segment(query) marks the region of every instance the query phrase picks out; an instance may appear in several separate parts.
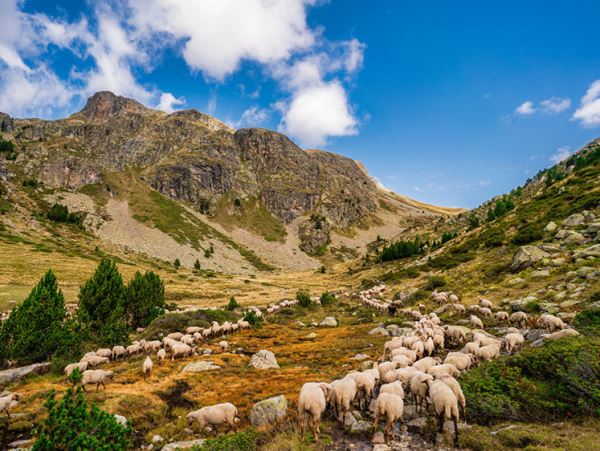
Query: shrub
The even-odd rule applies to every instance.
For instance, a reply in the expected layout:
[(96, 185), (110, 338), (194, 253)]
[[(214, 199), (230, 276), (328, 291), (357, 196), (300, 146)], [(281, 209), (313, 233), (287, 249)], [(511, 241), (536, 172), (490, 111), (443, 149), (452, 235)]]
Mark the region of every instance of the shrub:
[(516, 245), (524, 245), (539, 240), (543, 239), (543, 231), (540, 225), (534, 224), (528, 224), (519, 230), (516, 236), (512, 238), (512, 243)]
[(333, 293), (327, 292), (323, 292), (320, 298), (321, 305), (328, 305), (332, 304), (337, 300), (335, 295)]
[(321, 274), (325, 274), (326, 273), (326, 269), (325, 266), (321, 266), (319, 270), (319, 271)]
[(583, 310), (577, 314), (573, 322), (573, 327), (580, 332), (586, 335), (600, 337), (600, 308), (590, 308)]
[(36, 187), (38, 186), (38, 182), (36, 180), (32, 179), (26, 179), (22, 181), (23, 187), (37, 188)]
[(249, 310), (244, 316), (244, 320), (248, 322), (253, 326), (254, 326), (258, 325), (262, 323), (262, 317), (260, 317), (256, 314), (254, 310)]
[(231, 311), (235, 310), (235, 309), (240, 307), (240, 305), (237, 301), (234, 296), (231, 296), (228, 305), (226, 306), (226, 310)]
[(194, 263), (194, 270), (199, 271), (201, 270), (201, 265), (199, 259), (196, 259)]
[(123, 427), (118, 423), (113, 415), (100, 409), (95, 405), (88, 406), (85, 400), (82, 388), (78, 386), (75, 392), (73, 388), (69, 388), (61, 400), (57, 402), (55, 392), (51, 393), (45, 404), (48, 414), (47, 418), (35, 431), (38, 437), (33, 446), (32, 451), (74, 450), (79, 449), (110, 450), (130, 449), (131, 445), (130, 437), (132, 432), (131, 426)]
[(13, 153), (14, 151), (14, 144), (13, 142), (8, 140), (0, 139), (0, 152), (3, 153)]
[(467, 218), (468, 225), (468, 229), (471, 230), (476, 228), (480, 226), (480, 222), (479, 218), (475, 215), (471, 213)]
[(445, 278), (441, 276), (433, 276), (429, 277), (428, 281), (425, 286), (425, 289), (430, 290), (434, 290), (437, 288), (445, 286), (447, 282)]
[(384, 247), (379, 255), (379, 259), (381, 262), (397, 260), (407, 258), (413, 256), (423, 254), (425, 243), (421, 242), (418, 237), (413, 241), (399, 241)]
[(305, 308), (311, 306), (312, 302), (310, 298), (310, 294), (308, 292), (304, 291), (301, 290), (296, 293), (296, 299), (297, 299), (300, 306)]
[(181, 265), (180, 259), (176, 258), (173, 263), (174, 267), (177, 269), (179, 269)]
[(164, 290), (162, 279), (152, 271), (146, 272), (143, 276), (138, 270), (127, 286), (125, 292), (124, 305), (124, 309), (128, 324), (131, 328), (144, 327), (148, 326), (154, 319), (163, 314), (165, 309)]
[(54, 204), (51, 208), (47, 214), (47, 218), (55, 222), (69, 223), (74, 224), (80, 224), (83, 218), (80, 214), (74, 213), (70, 213), (67, 207), (63, 205), (59, 204)]
[(111, 260), (103, 258), (92, 277), (81, 286), (79, 294), (79, 302), (78, 315), (82, 322), (88, 325), (91, 333), (100, 344), (107, 346), (126, 343), (127, 339), (127, 331), (124, 319), (125, 310), (124, 303), (126, 289), (115, 263)]
[(248, 431), (239, 432), (232, 434), (224, 435), (214, 438), (207, 439), (201, 446), (194, 449), (200, 451), (253, 451), (258, 449), (258, 444), (259, 434), (253, 430), (246, 430)]
[(13, 360), (20, 364), (27, 364), (46, 360), (62, 346), (64, 342), (69, 340), (71, 331), (70, 323), (66, 323), (66, 311), (62, 292), (58, 287), (57, 278), (50, 269), (41, 279), (21, 305), (14, 308), (8, 319), (0, 327), (0, 363), (5, 364), (7, 360)]

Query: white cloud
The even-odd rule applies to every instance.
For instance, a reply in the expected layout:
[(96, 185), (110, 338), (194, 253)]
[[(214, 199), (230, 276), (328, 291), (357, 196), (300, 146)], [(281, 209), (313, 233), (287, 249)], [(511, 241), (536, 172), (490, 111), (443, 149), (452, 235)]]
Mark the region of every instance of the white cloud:
[(579, 120), (585, 127), (593, 127), (600, 126), (600, 80), (596, 80), (591, 85), (582, 99), (580, 106), (574, 113), (572, 117), (573, 120)]
[(210, 94), (207, 105), (207, 110), (208, 114), (213, 115), (215, 114), (217, 108), (218, 100), (216, 93), (214, 91)]
[(269, 109), (263, 108), (258, 107), (260, 106), (253, 106), (244, 111), (239, 121), (234, 122), (232, 125), (235, 128), (258, 127), (262, 125), (268, 120), (270, 113)]
[(162, 93), (158, 104), (157, 108), (167, 113), (171, 113), (176, 110), (176, 106), (185, 104), (185, 99), (181, 98), (177, 98), (172, 95), (174, 94), (168, 93)]
[(566, 110), (571, 107), (571, 101), (569, 98), (551, 97), (551, 98), (544, 100), (540, 102), (541, 112), (548, 114), (557, 114)]
[(519, 115), (525, 116), (535, 114), (536, 110), (532, 101), (527, 100), (520, 105), (515, 109), (515, 113)]
[(557, 164), (563, 161), (573, 154), (569, 146), (563, 146), (559, 148), (558, 148), (556, 152), (548, 158), (552, 163)]
[(280, 131), (298, 138), (304, 146), (320, 146), (324, 145), (328, 136), (340, 136), (353, 135), (357, 133), (357, 122), (352, 113), (345, 90), (338, 81), (334, 81), (300, 89), (294, 95), (291, 102), (284, 107), (284, 115), (279, 127)]

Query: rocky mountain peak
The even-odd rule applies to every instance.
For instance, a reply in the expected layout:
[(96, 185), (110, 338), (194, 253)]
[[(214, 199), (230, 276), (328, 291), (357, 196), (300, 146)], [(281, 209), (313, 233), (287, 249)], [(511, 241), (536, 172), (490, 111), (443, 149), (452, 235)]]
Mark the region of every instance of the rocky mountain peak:
[(86, 104), (79, 114), (83, 115), (88, 119), (94, 121), (104, 121), (116, 116), (128, 113), (134, 113), (139, 114), (150, 111), (140, 103), (132, 99), (116, 95), (109, 91), (100, 91), (89, 97)]

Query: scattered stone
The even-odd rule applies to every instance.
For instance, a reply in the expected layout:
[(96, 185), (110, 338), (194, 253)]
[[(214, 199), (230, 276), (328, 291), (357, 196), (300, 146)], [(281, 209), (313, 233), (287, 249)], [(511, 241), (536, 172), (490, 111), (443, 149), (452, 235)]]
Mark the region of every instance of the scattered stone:
[(162, 449), (162, 451), (175, 451), (179, 449), (190, 449), (196, 447), (200, 447), (204, 443), (205, 439), (198, 439), (194, 440), (177, 442), (170, 443), (165, 445)]
[(385, 444), (385, 438), (383, 432), (379, 431), (377, 431), (374, 435), (372, 441), (372, 442), (374, 445), (381, 444)]
[(557, 224), (551, 221), (545, 226), (544, 231), (548, 233), (550, 233), (554, 232), (557, 228), (558, 227)]
[(327, 327), (335, 327), (338, 325), (338, 321), (333, 317), (326, 317), (321, 321), (320, 326)]
[(567, 236), (567, 231), (563, 229), (560, 229), (555, 235), (555, 239), (562, 240)]
[(546, 269), (544, 270), (538, 270), (531, 273), (531, 276), (534, 278), (540, 278), (549, 277), (550, 275), (550, 271)]
[(373, 432), (372, 431), (373, 428), (371, 423), (363, 420), (360, 420), (353, 424), (350, 429), (350, 433), (355, 434), (361, 434)]
[(503, 431), (515, 429), (518, 426), (514, 425), (510, 425), (499, 429), (495, 431), (490, 432), (491, 435), (497, 435), (498, 433)]
[(391, 335), (389, 333), (385, 328), (381, 327), (377, 327), (368, 332), (369, 335), (380, 335), (387, 336)]
[(24, 440), (20, 440), (14, 441), (8, 444), (8, 448), (11, 449), (29, 449), (29, 445), (31, 445), (32, 439), (22, 439)]
[(254, 405), (251, 411), (250, 418), (251, 424), (256, 427), (259, 427), (274, 423), (281, 420), (286, 417), (288, 404), (285, 396), (281, 395), (266, 399), (255, 404)]
[(566, 244), (580, 244), (585, 243), (586, 239), (584, 235), (578, 232), (574, 231), (567, 231), (566, 235), (563, 241)]
[(366, 354), (364, 354), (358, 353), (360, 354), (356, 354), (352, 359), (361, 361), (370, 358), (370, 356)]
[(306, 326), (302, 321), (298, 320), (296, 324), (300, 327), (306, 327)]
[(511, 267), (512, 270), (522, 270), (527, 268), (538, 262), (544, 258), (549, 258), (550, 254), (542, 250), (537, 247), (528, 245), (530, 246), (521, 246), (515, 253), (513, 257), (513, 261)]
[(385, 444), (377, 444), (372, 447), (373, 451), (390, 451), (392, 448), (389, 446)]
[(570, 216), (563, 221), (562, 226), (565, 227), (572, 227), (580, 225), (584, 223), (585, 221), (585, 217), (584, 215), (579, 213), (575, 213)]
[(355, 424), (357, 421), (355, 417), (349, 412), (346, 412), (343, 421), (343, 425), (344, 423), (345, 428), (351, 428), (353, 424)]
[(39, 375), (44, 374), (50, 371), (51, 364), (48, 361), (43, 363), (36, 363), (31, 365), (0, 371), (0, 385), (7, 385), (14, 382), (18, 381), (28, 376), (33, 375)]
[(187, 364), (182, 370), (183, 373), (189, 373), (187, 372), (196, 373), (201, 372), (221, 369), (221, 367), (215, 364), (211, 361), (198, 361), (200, 362), (195, 362)]
[(556, 315), (563, 320), (568, 321), (570, 321), (574, 319), (577, 314), (578, 313), (561, 312)]
[(566, 264), (566, 259), (562, 257), (558, 257), (560, 258), (555, 258), (550, 261), (550, 264), (555, 267), (560, 267)]
[(524, 278), (516, 277), (515, 278), (509, 279), (506, 283), (510, 286), (514, 286), (519, 285), (525, 282)]
[(552, 314), (558, 313), (559, 309), (555, 304), (547, 302), (539, 303), (540, 311)]
[(251, 366), (258, 369), (280, 368), (275, 357), (274, 353), (268, 350), (261, 350), (253, 355), (249, 364)]
[(422, 434), (426, 429), (428, 426), (428, 422), (427, 417), (421, 417), (414, 419), (407, 423), (407, 427), (410, 432)]
[(308, 334), (305, 338), (310, 339), (315, 339), (317, 336), (318, 335), (314, 332), (312, 332)]
[(597, 272), (594, 268), (586, 266), (583, 266), (578, 269), (576, 273), (578, 277), (584, 278), (588, 277), (590, 274), (594, 274)]
[(537, 247), (546, 252), (551, 253), (557, 253), (561, 252), (561, 249), (559, 245), (554, 243), (543, 243)]
[(566, 300), (568, 301), (561, 302), (559, 305), (561, 309), (565, 309), (570, 308), (581, 303), (581, 301), (575, 300)]
[(159, 443), (164, 441), (163, 437), (159, 435), (154, 435), (152, 439), (152, 443), (155, 444)]

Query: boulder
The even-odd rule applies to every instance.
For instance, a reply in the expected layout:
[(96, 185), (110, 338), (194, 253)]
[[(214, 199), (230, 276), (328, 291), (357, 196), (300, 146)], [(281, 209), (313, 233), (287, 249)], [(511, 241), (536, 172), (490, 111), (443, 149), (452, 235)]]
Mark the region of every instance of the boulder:
[(374, 435), (372, 439), (372, 443), (375, 445), (380, 444), (385, 444), (385, 439), (384, 435), (381, 431), (377, 431)]
[(584, 215), (579, 213), (575, 213), (570, 216), (563, 221), (562, 226), (565, 227), (572, 227), (580, 225), (584, 223), (585, 219)]
[(589, 277), (591, 275), (596, 273), (596, 271), (593, 267), (583, 266), (578, 269), (576, 273), (578, 277), (585, 278)]
[(519, 277), (515, 277), (508, 280), (507, 283), (510, 286), (514, 286), (519, 285), (525, 282), (525, 279)]
[(165, 445), (162, 449), (162, 451), (175, 451), (181, 449), (190, 449), (202, 446), (205, 440), (203, 439), (196, 439), (196, 440), (173, 442)]
[(533, 271), (530, 275), (534, 278), (540, 278), (549, 277), (550, 275), (550, 271), (546, 269), (542, 270)]
[(550, 233), (554, 232), (557, 228), (557, 224), (551, 221), (545, 226), (544, 231), (548, 233)]
[(251, 366), (258, 369), (280, 368), (275, 357), (274, 353), (268, 350), (261, 350), (253, 355), (249, 364)]
[(327, 317), (323, 319), (319, 325), (323, 327), (335, 327), (338, 325), (338, 321), (333, 317)]
[(515, 271), (519, 271), (527, 268), (531, 266), (535, 263), (545, 258), (549, 258), (550, 254), (542, 250), (535, 246), (528, 245), (519, 248), (514, 254), (511, 269)]
[(183, 373), (189, 373), (187, 372), (196, 373), (201, 372), (221, 369), (221, 367), (215, 364), (211, 361), (199, 361), (197, 362), (193, 362), (186, 365), (182, 370)]
[(595, 222), (593, 223), (588, 225), (587, 230), (586, 228), (586, 233), (594, 235), (600, 232), (600, 222)]
[(555, 239), (561, 240), (565, 238), (567, 235), (567, 231), (563, 229), (560, 229), (555, 235)]
[(355, 417), (349, 412), (346, 412), (343, 419), (343, 423), (345, 428), (351, 428), (353, 424), (355, 424), (357, 421)]
[(373, 445), (372, 451), (391, 451), (392, 448), (388, 445), (384, 443), (378, 443)]
[(47, 373), (50, 371), (51, 364), (48, 361), (43, 363), (36, 363), (31, 365), (0, 371), (0, 385), (7, 385), (14, 382), (18, 381), (28, 376), (33, 375), (39, 375)]
[(373, 425), (369, 422), (362, 420), (360, 420), (353, 424), (350, 429), (350, 433), (355, 434), (364, 434), (372, 432), (373, 428)]
[(389, 333), (385, 328), (381, 327), (377, 327), (368, 332), (369, 335), (380, 335), (387, 336), (391, 335)]
[(370, 356), (366, 354), (358, 353), (360, 354), (356, 354), (352, 359), (362, 361), (370, 358)]
[(581, 244), (585, 242), (586, 240), (585, 236), (579, 232), (575, 231), (567, 231), (566, 235), (563, 241), (566, 244)]
[(554, 243), (543, 243), (538, 246), (541, 250), (542, 250), (549, 253), (557, 253), (561, 252), (561, 249), (559, 245)]
[(566, 259), (562, 257), (558, 257), (560, 258), (555, 258), (550, 261), (550, 265), (551, 265), (555, 267), (560, 267), (566, 264)]
[(278, 396), (272, 397), (254, 404), (250, 414), (250, 421), (253, 426), (259, 427), (275, 423), (286, 417), (288, 404), (285, 396), (280, 395)]
[(600, 244), (596, 244), (589, 247), (585, 249), (579, 251), (574, 254), (574, 258), (586, 258), (591, 256), (592, 257), (600, 257)]

